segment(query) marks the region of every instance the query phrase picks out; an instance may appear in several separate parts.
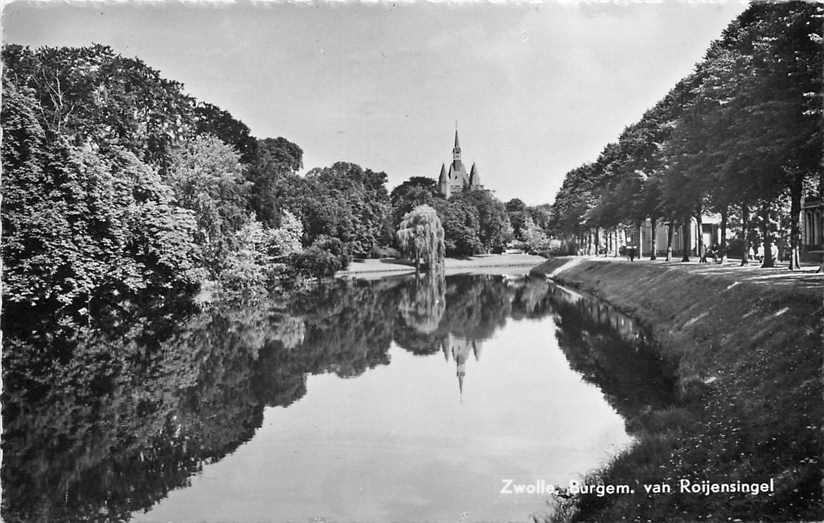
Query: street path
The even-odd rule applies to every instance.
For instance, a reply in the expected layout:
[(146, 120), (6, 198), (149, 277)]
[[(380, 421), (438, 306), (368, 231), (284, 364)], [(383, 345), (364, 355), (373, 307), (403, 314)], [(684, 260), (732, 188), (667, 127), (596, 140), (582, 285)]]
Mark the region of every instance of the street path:
[(824, 291), (824, 273), (815, 273), (819, 265), (813, 262), (802, 263), (801, 269), (796, 271), (789, 271), (787, 262), (780, 262), (776, 268), (762, 268), (757, 261), (744, 266), (740, 266), (740, 259), (729, 259), (723, 264), (714, 263), (711, 259), (706, 263), (700, 263), (697, 257), (691, 257), (691, 262), (681, 262), (679, 257), (674, 257), (673, 261), (667, 262), (660, 258), (652, 262), (648, 258), (636, 259), (633, 263), (622, 257), (608, 257), (583, 256), (574, 258), (588, 259), (612, 263), (623, 263), (650, 264), (673, 267), (699, 274), (721, 277), (734, 281), (785, 288), (791, 288), (795, 290), (816, 290)]

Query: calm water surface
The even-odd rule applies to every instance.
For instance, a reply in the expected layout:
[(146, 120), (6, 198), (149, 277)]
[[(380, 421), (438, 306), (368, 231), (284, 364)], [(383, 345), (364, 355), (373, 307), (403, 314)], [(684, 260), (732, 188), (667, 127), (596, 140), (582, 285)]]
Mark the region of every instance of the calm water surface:
[[(96, 519), (154, 521), (526, 521), (531, 514), (547, 514), (546, 496), (500, 494), (503, 478), (528, 483), (541, 479), (563, 485), (599, 467), (632, 442), (623, 415), (666, 399), (669, 383), (661, 375), (659, 363), (644, 351), (644, 336), (630, 320), (602, 305), (540, 279), (487, 276), (450, 276), (445, 283), (398, 279), (375, 282), (339, 282), (284, 298), (252, 304), (221, 302), (187, 312), (180, 317), (144, 318), (118, 326), (84, 330), (62, 349), (72, 353), (56, 362), (6, 360), (7, 408), (3, 471), (5, 519), (11, 521)], [(36, 350), (36, 342), (19, 339), (17, 353)]]

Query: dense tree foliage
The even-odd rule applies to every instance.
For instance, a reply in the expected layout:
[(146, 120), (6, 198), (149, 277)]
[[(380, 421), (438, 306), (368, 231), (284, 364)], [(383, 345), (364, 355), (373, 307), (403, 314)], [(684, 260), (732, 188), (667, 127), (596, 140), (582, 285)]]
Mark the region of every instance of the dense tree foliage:
[(247, 208), (248, 195), (248, 185), (243, 175), (239, 156), (233, 148), (210, 136), (200, 136), (172, 151), (167, 178), (180, 206), (194, 211), (198, 225), (198, 240), (203, 250), (205, 264), (216, 274), (220, 272), (226, 257), (239, 246), (236, 234), (249, 219)]
[[(569, 172), (552, 208), (551, 227), (556, 234), (574, 238), (581, 244), (593, 243), (585, 238), (595, 231), (636, 224), (649, 217), (656, 224), (661, 218), (672, 224), (685, 224), (693, 217), (700, 225), (703, 214), (713, 212), (721, 214), (724, 241), (728, 221), (743, 222), (742, 238), (752, 246), (749, 228), (758, 224), (765, 247), (765, 265), (773, 265), (769, 251), (780, 222), (789, 224), (788, 243), (792, 270), (798, 263), (800, 201), (806, 192), (811, 197), (822, 190), (822, 69), (824, 50), (821, 21), (824, 10), (819, 4), (792, 2), (778, 4), (754, 3), (731, 24), (711, 47), (693, 73), (678, 83), (668, 95), (623, 132), (616, 143), (607, 145), (596, 161)], [(698, 255), (702, 255), (703, 242), (698, 242)]]
[(303, 179), (296, 174), (303, 166), (302, 156), (303, 152), (299, 146), (282, 137), (259, 140), (256, 146), (256, 158), (246, 172), (247, 179), (253, 184), (251, 204), (259, 220), (268, 226), (277, 226), (283, 210), (300, 207), (294, 200), (299, 200), (304, 193), (301, 189)]
[(37, 116), (43, 114), (31, 90), (4, 81), (2, 116), (4, 131), (3, 150), (3, 226), (4, 298), (8, 303), (50, 311), (69, 308), (67, 312), (88, 313), (90, 302), (101, 292), (108, 294), (136, 293), (150, 287), (165, 288), (178, 285), (188, 286), (194, 283), (192, 270), (200, 252), (193, 239), (196, 227), (193, 214), (174, 204), (172, 193), (153, 169), (138, 160), (132, 153), (116, 145), (96, 151), (74, 145), (61, 135), (50, 138)]
[(39, 48), (6, 45), (3, 49), (3, 221), (4, 297), (20, 307), (87, 315), (96, 302), (127, 300), (149, 292), (155, 298), (191, 290), (208, 277), (231, 289), (247, 290), (297, 276), (322, 277), (346, 267), (352, 257), (383, 256), (399, 245), (395, 232), (406, 215), (423, 204), (434, 210), (440, 233), (437, 258), (501, 251), (514, 234), (509, 221), (515, 221), (517, 238), (540, 244), (549, 213), (521, 205), (509, 210), (488, 191), (463, 192), (444, 200), (434, 180), (415, 176), (387, 193), (387, 175), (346, 161), (310, 170), (303, 176), (303, 149), (284, 137), (257, 139), (248, 127), (225, 110), (187, 95), (179, 82), (168, 80), (138, 59), (123, 57), (107, 46)]
[(375, 172), (347, 162), (337, 162), (332, 167), (309, 170), (305, 178), (310, 187), (311, 196), (300, 203), (300, 208), (292, 210), (302, 216), (307, 242), (311, 243), (317, 238), (322, 235), (338, 238), (346, 247), (348, 253), (357, 256), (366, 257), (374, 246), (388, 243), (391, 237), (389, 196), (385, 187), (387, 176), (384, 172)]
[[(225, 110), (187, 95), (180, 83), (168, 80), (138, 59), (125, 58), (106, 46), (29, 49), (15, 44), (3, 47), (3, 220), (4, 298), (21, 306), (85, 314), (96, 299), (118, 300), (150, 291), (156, 295), (193, 288), (207, 276), (235, 288), (248, 288), (278, 275), (295, 275), (283, 265), (302, 260), (313, 267), (306, 275), (330, 274), (332, 266), (345, 267), (350, 255), (366, 256), (394, 242), (386, 175), (345, 161), (298, 176), (303, 166), (303, 149), (285, 138), (255, 139), (248, 127)], [(296, 256), (304, 245), (313, 249), (307, 256)], [(319, 263), (328, 257), (334, 264)]]
[(447, 200), (441, 199), (433, 200), (432, 205), (436, 210), (443, 226), (445, 238), (445, 248), (447, 256), (466, 256), (480, 253), (484, 251), (484, 247), (479, 237), (480, 225), (480, 220), (477, 208), (461, 198), (452, 198)]
[(41, 124), (50, 134), (63, 136), (72, 145), (87, 144), (98, 147), (118, 145), (132, 152), (142, 160), (161, 169), (165, 167), (170, 149), (180, 140), (195, 135), (195, 100), (183, 92), (182, 84), (162, 78), (159, 73), (139, 60), (122, 57), (107, 46), (41, 48), (35, 51), (18, 45), (6, 45), (3, 50), (4, 72), (15, 85), (32, 89), (41, 109), (39, 116)]
[(436, 201), (444, 199), (440, 195), (436, 180), (424, 177), (411, 177), (396, 187), (391, 191), (390, 198), (392, 209), (392, 223), (394, 227), (397, 227), (404, 215), (420, 205), (425, 205), (434, 206)]
[(512, 239), (512, 228), (504, 204), (495, 198), (490, 192), (483, 190), (473, 190), (460, 193), (452, 197), (452, 201), (460, 201), (477, 209), (478, 219), (478, 237), (485, 251), (500, 252), (505, 248), (506, 242)]

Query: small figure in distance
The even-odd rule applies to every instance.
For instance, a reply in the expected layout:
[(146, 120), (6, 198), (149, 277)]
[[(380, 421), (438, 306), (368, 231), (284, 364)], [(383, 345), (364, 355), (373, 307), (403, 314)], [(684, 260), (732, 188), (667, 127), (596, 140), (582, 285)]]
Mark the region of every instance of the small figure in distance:
[(710, 248), (707, 254), (708, 256), (712, 257), (714, 263), (718, 263), (718, 259), (719, 249), (717, 244), (713, 244)]
[(707, 263), (707, 257), (709, 254), (709, 246), (705, 243), (704, 242), (700, 260), (699, 258), (699, 263)]

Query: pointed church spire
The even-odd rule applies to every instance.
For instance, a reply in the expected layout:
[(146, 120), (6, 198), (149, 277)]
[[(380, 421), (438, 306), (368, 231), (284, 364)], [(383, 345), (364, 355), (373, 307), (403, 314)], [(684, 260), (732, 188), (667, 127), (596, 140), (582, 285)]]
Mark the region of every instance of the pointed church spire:
[(459, 142), (457, 126), (457, 122), (456, 121), (455, 140), (453, 150), (453, 165), (459, 164), (461, 161), (461, 148)]
[(449, 190), (449, 186), (447, 173), (445, 168), (445, 164), (442, 165), (438, 179), (438, 188), (442, 196), (446, 198), (450, 197)]
[(476, 166), (474, 162), (473, 163), (470, 172), (469, 179), (469, 183), (470, 187), (475, 188), (480, 187), (480, 178), (479, 171)]

